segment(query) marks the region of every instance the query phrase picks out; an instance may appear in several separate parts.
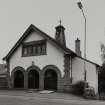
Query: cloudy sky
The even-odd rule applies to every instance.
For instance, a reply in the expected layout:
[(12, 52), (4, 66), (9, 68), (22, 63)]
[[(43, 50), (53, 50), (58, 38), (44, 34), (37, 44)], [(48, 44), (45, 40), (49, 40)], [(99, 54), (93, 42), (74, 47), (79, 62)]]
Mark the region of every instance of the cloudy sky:
[[(54, 37), (55, 32), (55, 28), (59, 23), (60, 18), (62, 21), (63, 26), (67, 29), (65, 31), (67, 42), (67, 46), (73, 50), (75, 50), (75, 43), (74, 43), (76, 38), (79, 37), (81, 41), (81, 48), (82, 54), (83, 56), (84, 34), (84, 20), (81, 12), (79, 8), (78, 10), (77, 4), (78, 0), (0, 0), (0, 61), (2, 64), (2, 58), (6, 55), (16, 42), (19, 39), (30, 24), (33, 24), (43, 31), (48, 34), (52, 37)], [(87, 59), (88, 59), (97, 63), (101, 64), (100, 53), (100, 43), (105, 43), (105, 0), (82, 0), (83, 5), (84, 7), (84, 11), (87, 18)]]

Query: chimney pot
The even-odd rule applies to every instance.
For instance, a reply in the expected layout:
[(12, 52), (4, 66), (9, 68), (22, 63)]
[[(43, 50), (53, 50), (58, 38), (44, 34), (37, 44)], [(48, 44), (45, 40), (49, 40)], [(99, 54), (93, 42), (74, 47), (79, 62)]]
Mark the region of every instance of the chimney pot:
[(75, 51), (78, 56), (81, 56), (80, 43), (80, 41), (78, 37), (75, 41)]

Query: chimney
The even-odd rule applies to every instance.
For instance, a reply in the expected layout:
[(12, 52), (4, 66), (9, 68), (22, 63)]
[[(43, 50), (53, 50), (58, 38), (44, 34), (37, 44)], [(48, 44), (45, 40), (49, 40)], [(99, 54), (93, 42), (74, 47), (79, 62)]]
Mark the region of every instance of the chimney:
[(78, 37), (75, 41), (75, 51), (78, 56), (81, 56), (80, 45), (80, 41)]
[(61, 24), (61, 20), (60, 22), (60, 26), (59, 24), (56, 28), (55, 26), (56, 31), (55, 38), (58, 43), (65, 47), (66, 47), (65, 32), (64, 34), (65, 29)]

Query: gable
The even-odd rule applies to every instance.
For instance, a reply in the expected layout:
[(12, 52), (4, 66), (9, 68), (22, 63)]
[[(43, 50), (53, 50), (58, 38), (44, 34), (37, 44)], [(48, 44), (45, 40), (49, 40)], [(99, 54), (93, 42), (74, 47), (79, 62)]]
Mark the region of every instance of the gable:
[[(22, 47), (23, 45), (21, 44), (14, 53), (9, 59), (10, 69), (10, 74), (14, 68), (18, 65), (24, 68), (25, 68), (25, 71), (31, 64), (32, 66), (32, 62), (34, 62), (36, 66), (37, 65), (42, 71), (42, 67), (43, 68), (47, 65), (56, 65), (61, 71), (63, 76), (64, 64), (64, 54), (61, 50), (57, 48), (57, 45), (55, 48), (54, 42), (53, 44), (50, 40), (46, 40), (47, 50), (46, 54), (40, 55), (33, 55), (35, 56), (31, 55), (33, 56), (29, 55), (30, 56), (26, 55), (28, 56), (22, 56)], [(33, 33), (31, 34), (23, 41), (25, 43), (23, 44), (28, 44), (34, 41), (35, 42), (39, 42), (39, 40), (42, 41), (39, 39), (43, 38), (43, 39), (45, 38), (39, 35), (40, 34)]]
[(58, 50), (66, 54), (70, 54), (74, 56), (76, 56), (82, 59), (94, 64), (98, 66), (99, 66), (99, 65), (95, 63), (81, 57), (76, 54), (76, 53), (69, 49), (59, 44), (56, 40), (52, 38), (48, 35), (33, 25), (31, 24), (28, 28), (24, 33), (13, 47), (9, 52), (3, 59), (4, 60), (8, 61), (10, 57), (14, 54), (17, 49), (22, 43), (27, 42), (34, 40), (45, 39), (53, 44), (55, 48), (56, 46), (57, 50), (60, 49)]
[(61, 48), (61, 51), (65, 52), (63, 53), (72, 54), (70, 53), (76, 54), (74, 52), (69, 49), (67, 49), (67, 48), (60, 45), (56, 40), (52, 38), (48, 35), (42, 31), (38, 29), (38, 28), (31, 24), (29, 27), (22, 36), (13, 47), (10, 51), (3, 59), (3, 60), (7, 60), (13, 55), (16, 50), (20, 45), (21, 44), (22, 44), (24, 40), (28, 37), (29, 37), (30, 33), (34, 32), (32, 31), (36, 32), (46, 39), (50, 41), (56, 45), (54, 46), (57, 46), (60, 50)]
[(29, 37), (25, 38), (23, 42), (25, 43), (35, 41), (42, 40), (46, 39), (43, 37), (38, 33), (34, 31), (33, 31), (27, 36)]

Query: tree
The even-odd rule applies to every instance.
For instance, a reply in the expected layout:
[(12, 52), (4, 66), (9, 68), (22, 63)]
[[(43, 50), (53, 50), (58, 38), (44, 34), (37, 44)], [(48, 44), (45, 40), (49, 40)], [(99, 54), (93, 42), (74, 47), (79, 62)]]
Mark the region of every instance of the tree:
[(102, 66), (101, 65), (100, 69), (98, 77), (98, 79), (99, 83), (98, 81), (99, 87), (99, 93), (105, 93), (105, 45), (103, 44), (101, 44), (101, 52)]
[(101, 54), (102, 64), (104, 64), (105, 62), (105, 46), (102, 42), (101, 47)]

